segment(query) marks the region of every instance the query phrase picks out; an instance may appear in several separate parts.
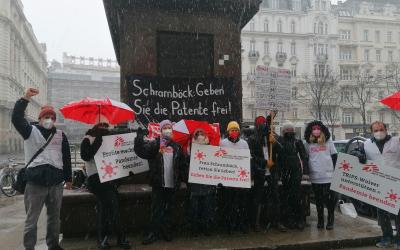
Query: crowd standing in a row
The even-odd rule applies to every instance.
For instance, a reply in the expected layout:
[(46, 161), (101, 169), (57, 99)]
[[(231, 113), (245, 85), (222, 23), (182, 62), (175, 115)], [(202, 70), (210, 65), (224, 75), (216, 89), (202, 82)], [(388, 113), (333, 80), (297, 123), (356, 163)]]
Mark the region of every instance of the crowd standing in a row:
[[(312, 121), (306, 126), (304, 141), (297, 139), (293, 124), (286, 122), (282, 127), (282, 136), (270, 134), (270, 117), (260, 117), (255, 118), (254, 132), (250, 137), (243, 138), (239, 124), (233, 121), (228, 124), (225, 137), (219, 144), (223, 147), (250, 150), (252, 186), (248, 189), (187, 183), (190, 161), (190, 146), (186, 151), (177, 143), (173, 141), (173, 122), (166, 120), (160, 122), (161, 136), (154, 140), (145, 140), (144, 130), (138, 129), (135, 141), (135, 154), (149, 162), (148, 176), (152, 191), (151, 219), (148, 233), (142, 243), (149, 244), (162, 238), (171, 242), (173, 231), (173, 215), (177, 193), (182, 183), (186, 183), (189, 207), (188, 218), (193, 236), (202, 233), (206, 235), (212, 234), (220, 220), (228, 233), (237, 230), (246, 233), (251, 229), (256, 231), (272, 226), (282, 231), (293, 229), (303, 230), (306, 224), (305, 206), (301, 186), (302, 180), (309, 179), (315, 196), (319, 229), (333, 230), (334, 226), (334, 213), (336, 202), (336, 195), (330, 189), (337, 153), (327, 127), (320, 121)], [(12, 122), (25, 141), (25, 150), (27, 166), (26, 175), (27, 184), (24, 195), (24, 199), (27, 216), (25, 224), (24, 237), (24, 249), (34, 249), (37, 236), (37, 221), (43, 206), (47, 206), (47, 231), (46, 242), (50, 250), (63, 249), (59, 246), (60, 212), (64, 181), (67, 188), (71, 189), (71, 161), (68, 141), (66, 136), (62, 131), (55, 128), (56, 114), (52, 107), (46, 106), (40, 111), (38, 124), (32, 126), (24, 117), (24, 113), (31, 98), (39, 93), (37, 89), (29, 89), (23, 98), (17, 101), (12, 116)], [(131, 249), (121, 222), (119, 212), (118, 189), (114, 182), (101, 183), (94, 161), (94, 156), (102, 144), (102, 137), (110, 134), (110, 125), (106, 118), (99, 116), (99, 123), (87, 132), (81, 144), (81, 156), (85, 163), (88, 188), (96, 197), (97, 233), (99, 248), (110, 249), (109, 239), (112, 233), (116, 234), (118, 246), (124, 249)], [(371, 125), (374, 136), (361, 151), (364, 159), (388, 158), (395, 166), (400, 160), (399, 137), (389, 137), (384, 123), (376, 122)], [(385, 238), (376, 246), (387, 246), (393, 240), (389, 214), (380, 210), (379, 220)], [(209, 145), (209, 139), (204, 129), (197, 129), (192, 136), (191, 144)], [(325, 224), (324, 206), (328, 209), (327, 222)], [(217, 192), (224, 202), (217, 203)], [(398, 152), (395, 156), (386, 152), (389, 147), (391, 152)], [(399, 230), (399, 217), (397, 216), (396, 225)], [(274, 163), (271, 167), (268, 163), (271, 158)], [(279, 190), (279, 182), (283, 183)]]

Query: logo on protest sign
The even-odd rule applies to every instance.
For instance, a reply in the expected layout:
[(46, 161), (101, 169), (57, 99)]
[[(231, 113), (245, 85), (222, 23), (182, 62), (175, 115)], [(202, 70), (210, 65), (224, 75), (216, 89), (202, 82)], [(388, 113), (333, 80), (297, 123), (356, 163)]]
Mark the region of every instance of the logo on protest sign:
[(398, 214), (400, 207), (399, 197), (400, 191), (400, 174), (397, 168), (391, 167), (378, 160), (373, 162), (369, 161), (365, 164), (360, 164), (358, 158), (349, 154), (339, 153), (336, 167), (333, 174), (333, 178), (331, 184), (331, 190), (338, 192), (342, 194), (364, 202), (393, 214)]
[(114, 145), (117, 149), (118, 148), (125, 142), (123, 138), (119, 136), (118, 135), (115, 139)]
[(344, 171), (350, 171), (350, 170), (352, 167), (349, 162), (345, 162), (347, 161), (345, 160), (344, 159), (342, 163), (339, 164), (341, 164), (340, 169), (342, 169)]
[(102, 161), (103, 165), (101, 168), (101, 169), (103, 172), (102, 179), (106, 179), (106, 177), (110, 178), (114, 176), (115, 175), (116, 175), (115, 169), (119, 168), (117, 166), (113, 166), (112, 163), (106, 163), (104, 160)]
[(399, 198), (397, 193), (393, 193), (395, 192), (391, 189), (390, 188), (390, 192), (387, 192), (388, 197), (387, 195), (386, 199), (388, 199), (394, 202), (397, 202), (398, 198), (399, 200), (400, 198)]
[(193, 144), (191, 150), (191, 154), (189, 176), (189, 182), (208, 185), (215, 185), (222, 184), (223, 186), (245, 188), (251, 188), (250, 161), (250, 153), (249, 149), (236, 149), (220, 147), (208, 145)]
[(195, 154), (195, 159), (198, 160), (204, 160), (206, 156), (207, 155), (203, 154), (205, 153), (198, 150), (197, 151)]
[(239, 172), (239, 173), (238, 177), (242, 178), (246, 178), (249, 177), (249, 173), (250, 175), (249, 171), (248, 171), (245, 169), (241, 167), (238, 172)]
[(227, 151), (224, 149), (220, 148), (214, 155), (214, 156), (219, 157), (221, 157), (227, 155)]
[(126, 134), (112, 135), (102, 137), (102, 145), (98, 150), (94, 158), (101, 182), (105, 182), (129, 176), (130, 173), (136, 174), (144, 172), (149, 169), (147, 160), (141, 159), (135, 154), (134, 147), (134, 140), (137, 134), (133, 133)]
[(368, 172), (379, 172), (379, 167), (375, 164), (371, 162), (372, 163), (366, 164), (362, 167), (362, 169), (363, 171)]

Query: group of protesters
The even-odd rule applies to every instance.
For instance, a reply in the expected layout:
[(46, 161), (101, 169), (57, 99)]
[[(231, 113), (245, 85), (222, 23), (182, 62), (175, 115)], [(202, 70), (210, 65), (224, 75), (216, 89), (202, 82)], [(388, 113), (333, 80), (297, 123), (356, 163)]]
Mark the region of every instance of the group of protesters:
[[(267, 117), (260, 116), (255, 119), (253, 134), (244, 137), (239, 122), (230, 121), (225, 130), (226, 134), (220, 143), (220, 147), (239, 149), (249, 149), (251, 157), (251, 176), (252, 184), (251, 189), (188, 183), (188, 177), (190, 162), (190, 146), (186, 150), (173, 140), (173, 123), (167, 119), (160, 122), (160, 136), (152, 140), (146, 139), (144, 130), (138, 129), (134, 144), (135, 153), (141, 158), (148, 160), (149, 166), (148, 178), (152, 189), (151, 219), (148, 232), (142, 243), (150, 244), (162, 238), (171, 242), (173, 233), (173, 216), (177, 193), (186, 182), (188, 217), (191, 233), (195, 236), (199, 234), (210, 235), (216, 230), (217, 224), (222, 225), (226, 232), (240, 231), (247, 234), (250, 230), (258, 231), (272, 227), (282, 231), (289, 229), (303, 230), (306, 225), (306, 213), (301, 184), (304, 179), (311, 181), (315, 199), (318, 220), (316, 228), (330, 230), (334, 229), (334, 212), (336, 204), (336, 196), (330, 187), (337, 155), (329, 130), (321, 121), (313, 121), (307, 124), (303, 137), (304, 141), (299, 138), (292, 123), (286, 121), (282, 127), (281, 136), (271, 132), (271, 116)], [(47, 232), (46, 241), (50, 250), (62, 249), (58, 241), (63, 183), (71, 189), (71, 162), (68, 141), (64, 133), (55, 128), (56, 114), (53, 108), (49, 106), (43, 107), (38, 117), (39, 123), (32, 126), (23, 116), (31, 97), (38, 95), (38, 90), (29, 89), (23, 98), (17, 101), (12, 116), (12, 122), (25, 141), (25, 148), (28, 165), (26, 172), (25, 205), (27, 216), (24, 233), (24, 245), (26, 249), (35, 249), (38, 217), (44, 205), (47, 207)], [(101, 183), (94, 160), (94, 156), (102, 144), (102, 137), (110, 134), (111, 126), (106, 117), (100, 115), (97, 124), (85, 134), (81, 144), (81, 156), (85, 163), (88, 190), (96, 196), (97, 228), (97, 238), (100, 249), (110, 249), (109, 239), (112, 233), (116, 234), (118, 246), (124, 249), (130, 249), (131, 245), (127, 239), (120, 217), (117, 185), (113, 181)], [(380, 122), (371, 127), (379, 130), (370, 143), (376, 143), (379, 147), (374, 151), (373, 145), (367, 144), (368, 148), (362, 152), (365, 158), (370, 158), (371, 147), (375, 157), (379, 156), (385, 143), (392, 143), (399, 152), (398, 137), (395, 144), (390, 136), (386, 135), (386, 128)], [(200, 128), (194, 131), (190, 144), (208, 145), (210, 141), (205, 130)], [(393, 239), (393, 232), (385, 228), (383, 245)], [(381, 226), (388, 228), (387, 215), (381, 211)], [(327, 218), (325, 221), (324, 208), (327, 207)], [(50, 141), (48, 148), (43, 146), (46, 141)], [(42, 148), (39, 154), (34, 153)], [(218, 202), (217, 196), (223, 201)]]

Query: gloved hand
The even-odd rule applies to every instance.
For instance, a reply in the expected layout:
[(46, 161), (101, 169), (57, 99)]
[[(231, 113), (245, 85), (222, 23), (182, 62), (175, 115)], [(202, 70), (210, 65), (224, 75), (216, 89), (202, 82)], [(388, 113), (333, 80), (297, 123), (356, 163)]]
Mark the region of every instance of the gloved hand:
[(137, 130), (137, 137), (142, 138), (144, 137), (144, 131), (140, 126)]

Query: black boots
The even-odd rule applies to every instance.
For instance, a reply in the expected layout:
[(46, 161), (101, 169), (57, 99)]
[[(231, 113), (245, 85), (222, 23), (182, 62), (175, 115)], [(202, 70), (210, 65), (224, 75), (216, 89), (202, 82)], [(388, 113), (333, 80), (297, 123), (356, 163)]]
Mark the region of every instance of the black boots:
[(129, 241), (127, 240), (125, 236), (120, 236), (122, 237), (118, 237), (117, 244), (118, 247), (122, 249), (129, 250), (127, 249), (131, 249), (131, 245)]
[(106, 250), (111, 248), (111, 247), (108, 241), (108, 236), (106, 236), (102, 239), (99, 239), (98, 248), (102, 250)]
[(142, 242), (143, 245), (146, 245), (156, 242), (159, 238), (157, 234), (153, 232), (152, 232), (148, 234)]
[(334, 211), (328, 211), (328, 221), (326, 226), (326, 230), (332, 230), (334, 227)]

